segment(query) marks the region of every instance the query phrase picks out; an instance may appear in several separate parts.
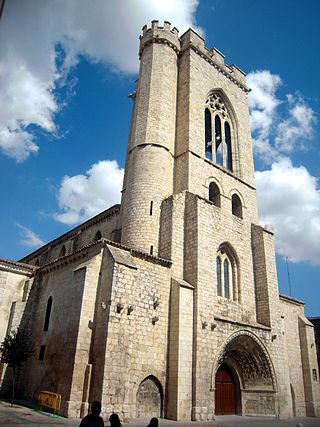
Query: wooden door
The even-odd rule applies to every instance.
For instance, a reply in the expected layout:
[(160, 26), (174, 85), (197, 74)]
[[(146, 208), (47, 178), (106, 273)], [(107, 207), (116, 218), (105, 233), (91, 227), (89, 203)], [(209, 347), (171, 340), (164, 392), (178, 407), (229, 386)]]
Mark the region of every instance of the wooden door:
[(223, 364), (217, 372), (215, 382), (215, 415), (236, 414), (236, 388), (234, 379), (233, 375), (231, 371), (227, 365)]

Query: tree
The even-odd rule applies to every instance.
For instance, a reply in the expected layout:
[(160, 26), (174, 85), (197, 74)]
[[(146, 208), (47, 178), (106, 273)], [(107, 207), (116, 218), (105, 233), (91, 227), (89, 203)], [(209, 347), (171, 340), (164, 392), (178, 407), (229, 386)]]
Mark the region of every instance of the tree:
[(17, 331), (12, 331), (4, 340), (1, 344), (0, 347), (1, 362), (6, 364), (13, 369), (12, 388), (12, 395), (11, 406), (13, 406), (15, 390), (16, 381), (18, 377), (20, 369), (22, 365), (34, 352), (34, 345), (33, 340), (30, 334), (19, 327)]

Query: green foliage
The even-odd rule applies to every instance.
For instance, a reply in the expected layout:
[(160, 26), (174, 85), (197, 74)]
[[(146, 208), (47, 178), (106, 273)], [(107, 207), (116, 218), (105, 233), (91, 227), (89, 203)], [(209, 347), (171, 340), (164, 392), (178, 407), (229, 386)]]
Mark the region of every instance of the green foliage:
[(20, 368), (23, 362), (25, 362), (34, 352), (34, 344), (31, 335), (22, 329), (19, 329), (10, 333), (4, 340), (1, 344), (0, 347), (1, 362), (7, 364), (15, 370), (15, 368)]

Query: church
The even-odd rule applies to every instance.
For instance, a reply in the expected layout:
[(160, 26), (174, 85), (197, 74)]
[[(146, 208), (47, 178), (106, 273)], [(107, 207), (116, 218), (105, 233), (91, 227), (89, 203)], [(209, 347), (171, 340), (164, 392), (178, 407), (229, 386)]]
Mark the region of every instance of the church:
[[(140, 37), (140, 70), (135, 90), (130, 94), (133, 104), (121, 204), (111, 207), (18, 261), (0, 259), (0, 340), (19, 326), (33, 333), (36, 351), (24, 366), (19, 385), (21, 395), (34, 400), (41, 389), (62, 394), (61, 414), (70, 417), (83, 417), (93, 400), (101, 400), (103, 416), (117, 411), (121, 419), (159, 417), (175, 420), (213, 421), (215, 414), (265, 415), (280, 418), (299, 416), (320, 416), (320, 387), (313, 325), (304, 316), (304, 302), (279, 294), (273, 234), (259, 224), (256, 196), (252, 145), (245, 74), (235, 65), (227, 65), (220, 50), (206, 48), (203, 40), (192, 28), (182, 35), (168, 22), (153, 21), (150, 27), (145, 26)], [(6, 393), (8, 371), (3, 365), (0, 370), (0, 391)]]

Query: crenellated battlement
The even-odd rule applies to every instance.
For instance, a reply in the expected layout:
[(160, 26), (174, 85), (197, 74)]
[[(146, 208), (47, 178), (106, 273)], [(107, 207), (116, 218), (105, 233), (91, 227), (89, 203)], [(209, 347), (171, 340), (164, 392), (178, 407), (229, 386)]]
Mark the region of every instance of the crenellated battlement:
[(177, 27), (171, 27), (171, 23), (165, 20), (163, 26), (159, 26), (159, 21), (153, 20), (150, 28), (146, 24), (142, 29), (142, 34), (140, 37), (140, 44), (139, 55), (140, 59), (145, 47), (152, 43), (162, 43), (169, 46), (180, 56), (186, 51), (191, 49), (210, 64), (216, 68), (230, 80), (246, 92), (250, 90), (246, 85), (245, 74), (240, 68), (233, 64), (228, 66), (225, 62), (225, 57), (218, 49), (214, 48), (209, 49), (205, 47), (205, 43), (203, 38), (191, 28), (184, 33), (180, 38)]
[(168, 21), (164, 21), (164, 25), (162, 26), (163, 27), (159, 26), (159, 21), (157, 20), (153, 20), (151, 23), (151, 28), (148, 28), (146, 24), (142, 29), (143, 33), (144, 36), (148, 31), (153, 30), (153, 31), (158, 30), (163, 30), (171, 32), (173, 34), (178, 37), (179, 32), (177, 28), (175, 27), (171, 28), (171, 23)]
[(192, 29), (188, 29), (180, 38), (181, 44), (181, 48), (180, 55), (182, 55), (186, 50), (191, 49), (197, 53), (201, 57), (225, 75), (229, 79), (242, 88), (244, 91), (249, 92), (249, 89), (246, 85), (245, 74), (240, 68), (233, 64), (229, 66), (230, 65), (225, 64), (225, 57), (216, 47), (209, 49), (205, 47), (204, 39)]
[(157, 20), (153, 20), (149, 29), (146, 24), (142, 29), (142, 35), (140, 36), (140, 40), (139, 57), (141, 57), (143, 51), (146, 46), (152, 43), (161, 43), (169, 45), (172, 48), (178, 53), (180, 50), (180, 44), (179, 33), (176, 27), (171, 28), (171, 23), (165, 20), (163, 26), (159, 26), (159, 22)]

